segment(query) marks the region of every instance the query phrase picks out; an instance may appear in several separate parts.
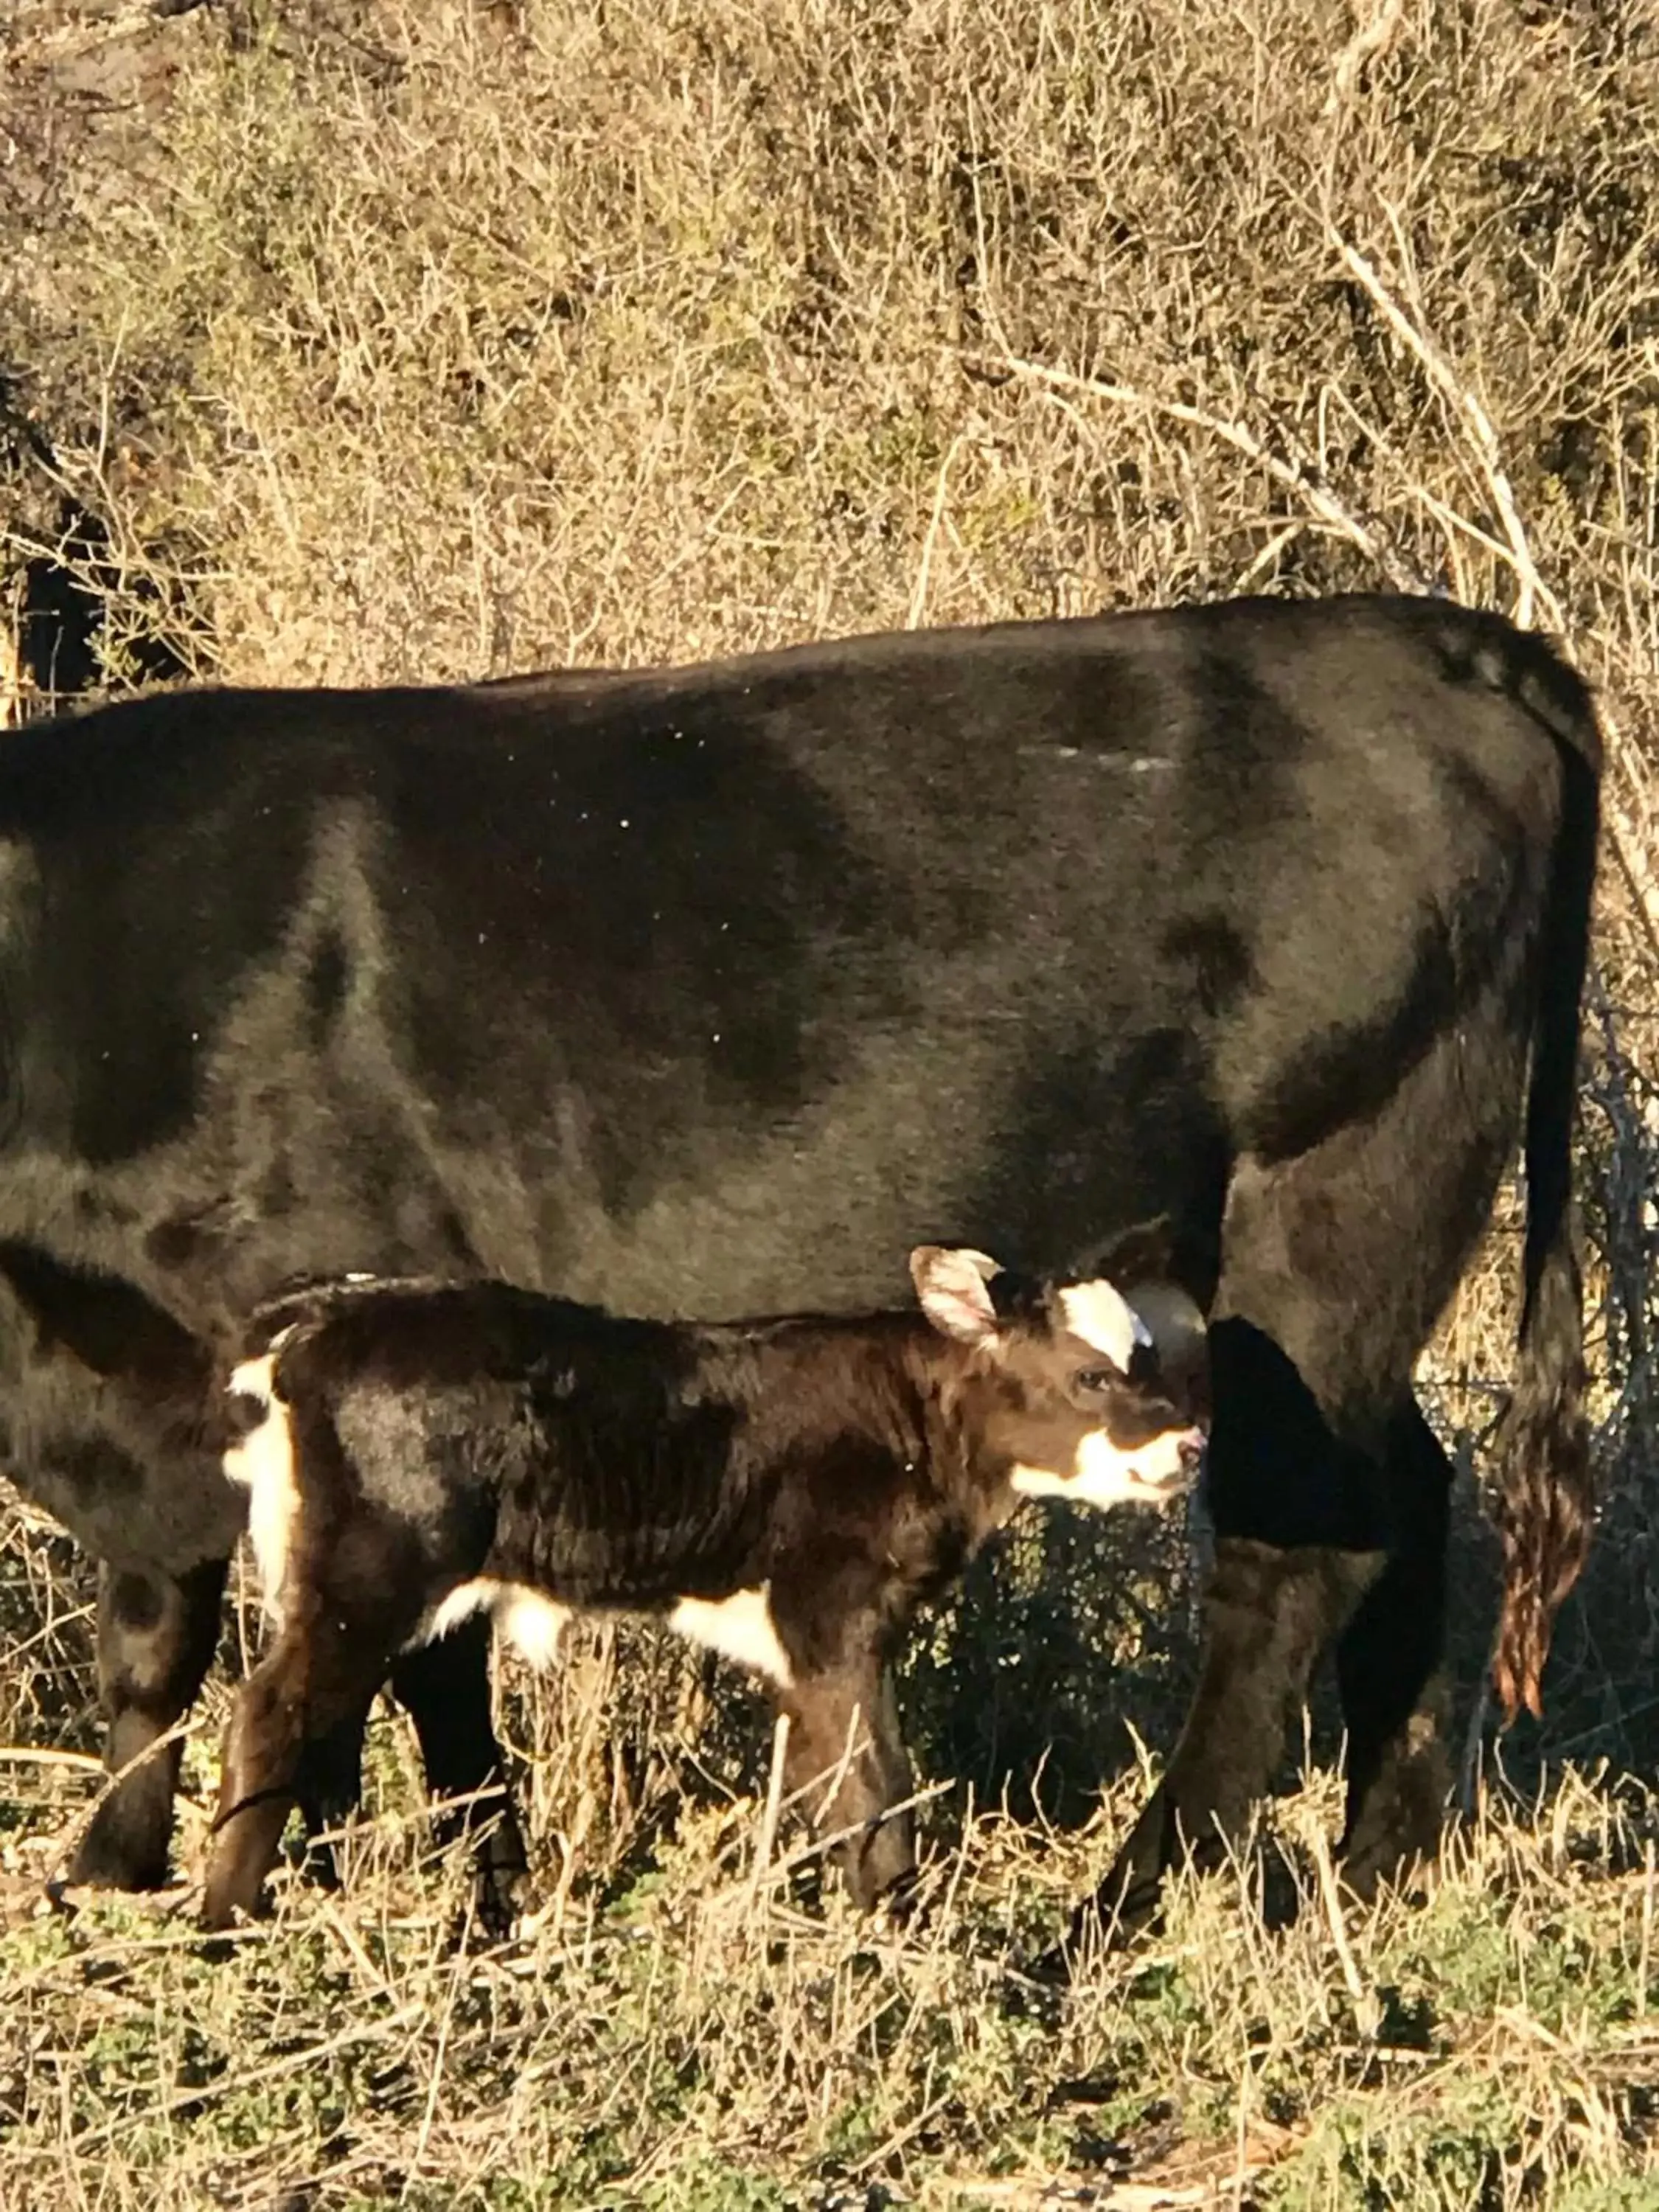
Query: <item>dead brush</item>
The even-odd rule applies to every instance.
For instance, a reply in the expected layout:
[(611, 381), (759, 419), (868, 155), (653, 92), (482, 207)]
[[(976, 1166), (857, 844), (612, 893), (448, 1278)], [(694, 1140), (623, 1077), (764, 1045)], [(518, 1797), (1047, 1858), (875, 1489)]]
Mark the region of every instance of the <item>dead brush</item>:
[[(519, 1959), (455, 1959), (440, 1942), (458, 1876), (422, 1871), (420, 1809), (398, 1724), (379, 1722), (349, 1906), (289, 1887), (277, 1924), (210, 1977), (185, 1933), (120, 1903), (8, 1923), (0, 1983), (0, 2202), (64, 2206), (460, 2204), (1032, 2204), (1053, 2185), (1122, 2204), (1638, 2203), (1656, 2166), (1653, 1807), (1620, 1772), (1659, 1765), (1654, 1255), (1659, 1176), (1659, 909), (1653, 863), (1659, 653), (1659, 200), (1650, 10), (1251, 0), (765, 7), (530, 0), (512, 9), (292, 0), (179, 15), (27, 0), (0, 26), (0, 278), (11, 408), (0, 441), (3, 601), (44, 562), (88, 588), (101, 678), (127, 681), (159, 630), (192, 672), (275, 682), (454, 678), (555, 661), (677, 659), (822, 633), (1267, 590), (1427, 582), (1555, 628), (1601, 690), (1613, 737), (1581, 1152), (1602, 1521), (1586, 1575), (1559, 1623), (1545, 1717), (1495, 1742), (1480, 1692), (1496, 1582), (1475, 1492), (1511, 1360), (1510, 1208), (1423, 1362), (1425, 1400), (1466, 1468), (1454, 1545), (1455, 1675), (1469, 1812), (1422, 1904), (1343, 1911), (1346, 1966), (1297, 1803), (1333, 1832), (1329, 1778), (1275, 1813), (1302, 1910), (1275, 1931), (1240, 1910), (1274, 1854), (1174, 1888), (1163, 1935), (1048, 2001), (1022, 1983), (1021, 1964), (1103, 1871), (1139, 1792), (1131, 1732), (1167, 1744), (1192, 1663), (1176, 1547), (1110, 1526), (1011, 1544), (910, 1658), (911, 1731), (925, 1771), (974, 1784), (928, 1811), (935, 1926), (890, 1944), (771, 1885), (749, 1905), (766, 1748), (730, 1688), (653, 1652), (617, 1668), (604, 1640), (547, 1688), (500, 1676), (550, 1913)], [(13, 1513), (0, 1546), (3, 1735), (26, 1750), (93, 1741), (85, 1577), (50, 1534)], [(88, 1783), (68, 1767), (0, 1763), (5, 1841), (70, 1819)], [(131, 38), (155, 42), (157, 106), (98, 100), (81, 72)], [(93, 563), (58, 528), (64, 499), (100, 518), (116, 557)], [(1052, 1695), (1064, 1720), (1041, 1782), (1030, 1717)], [(1312, 1747), (1340, 1747), (1322, 1692)]]

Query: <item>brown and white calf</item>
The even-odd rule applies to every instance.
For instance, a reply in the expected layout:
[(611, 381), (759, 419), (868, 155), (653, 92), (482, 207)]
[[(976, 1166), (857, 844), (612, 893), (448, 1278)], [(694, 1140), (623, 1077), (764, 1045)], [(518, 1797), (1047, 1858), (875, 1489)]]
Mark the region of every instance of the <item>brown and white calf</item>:
[(787, 1777), (822, 1830), (844, 1833), (837, 1851), (848, 1888), (866, 1906), (913, 1869), (909, 1775), (887, 1676), (888, 1662), (913, 1606), (948, 1583), (1025, 1497), (1054, 1495), (1098, 1506), (1171, 1498), (1197, 1467), (1207, 1413), (1207, 1369), (1198, 1310), (1165, 1283), (1131, 1285), (1134, 1304), (1107, 1279), (1036, 1284), (968, 1249), (923, 1246), (910, 1259), (921, 1310), (711, 1325), (631, 1320), (495, 1282), (356, 1279), (309, 1286), (263, 1308), (231, 1387), (251, 1423), (224, 1465), (250, 1492), (250, 1530), (276, 1640), (241, 1691), (229, 1729), (203, 1916), (216, 1928), (255, 1904), (292, 1803), (303, 1753), (361, 1717), (398, 1656), (482, 1610), (534, 1662), (550, 1662), (573, 1614), (619, 1610), (653, 1615), (765, 1677), (789, 1721)]

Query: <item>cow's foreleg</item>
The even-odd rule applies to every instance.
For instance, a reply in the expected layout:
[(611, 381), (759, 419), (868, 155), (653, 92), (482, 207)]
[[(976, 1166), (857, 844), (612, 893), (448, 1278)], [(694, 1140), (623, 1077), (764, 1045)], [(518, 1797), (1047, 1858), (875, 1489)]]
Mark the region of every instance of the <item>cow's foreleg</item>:
[(441, 1844), (476, 1832), (476, 1911), (479, 1923), (489, 1933), (506, 1933), (520, 1905), (528, 1864), (523, 1838), (512, 1803), (491, 1712), (489, 1668), (491, 1631), (489, 1617), (481, 1613), (460, 1624), (439, 1642), (401, 1654), (392, 1675), (393, 1692), (411, 1717), (419, 1740), (428, 1784), (434, 1797), (465, 1800), (434, 1816), (434, 1830)]
[(1073, 1929), (1081, 1936), (1097, 1919), (1126, 1931), (1144, 1922), (1156, 1905), (1161, 1873), (1189, 1856), (1200, 1867), (1218, 1863), (1284, 1759), (1289, 1727), (1322, 1650), (1341, 1632), (1382, 1571), (1388, 1542), (1382, 1423), (1352, 1424), (1346, 1438), (1337, 1436), (1302, 1370), (1273, 1337), (1241, 1316), (1219, 1319), (1210, 1333), (1216, 1411), (1206, 1485), (1217, 1537), (1215, 1564), (1204, 1596), (1199, 1680), (1183, 1731), (1162, 1781), (1132, 1832), (1102, 1888)]
[(1394, 1524), (1389, 1563), (1363, 1599), (1337, 1648), (1337, 1670), (1347, 1736), (1347, 1804), (1343, 1844), (1345, 1879), (1364, 1896), (1413, 1856), (1434, 1852), (1452, 1777), (1444, 1739), (1449, 1688), (1444, 1670), (1445, 1574), (1452, 1468), (1413, 1398), (1406, 1400), (1390, 1428), (1388, 1449)]
[(179, 1740), (151, 1750), (188, 1710), (199, 1691), (216, 1649), (228, 1561), (222, 1559), (204, 1562), (177, 1578), (156, 1570), (101, 1565), (99, 1577), (97, 1656), (101, 1698), (108, 1724), (105, 1762), (112, 1774), (132, 1768), (103, 1801), (70, 1865), (70, 1881), (132, 1890), (160, 1888), (167, 1881), (175, 1790), (183, 1747)]
[(852, 1831), (835, 1849), (842, 1879), (855, 1903), (864, 1910), (908, 1882), (915, 1869), (914, 1823), (910, 1811), (893, 1812), (912, 1794), (912, 1771), (902, 1741), (890, 1673), (873, 1656), (796, 1680), (783, 1701), (791, 1722), (786, 1759), (786, 1784), (821, 1833)]

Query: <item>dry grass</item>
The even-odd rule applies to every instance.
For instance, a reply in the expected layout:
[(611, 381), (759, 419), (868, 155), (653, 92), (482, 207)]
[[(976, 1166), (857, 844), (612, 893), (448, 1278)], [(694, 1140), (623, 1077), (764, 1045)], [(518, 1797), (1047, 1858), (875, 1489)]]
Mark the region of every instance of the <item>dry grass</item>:
[[(1637, 2177), (1659, 2172), (1655, 1861), (1659, 1805), (1614, 1773), (1558, 1771), (1534, 1802), (1494, 1776), (1426, 1894), (1334, 1910), (1328, 1889), (1337, 1787), (1328, 1769), (1294, 1782), (1228, 1873), (1178, 1885), (1161, 1936), (1123, 1958), (1091, 1959), (1063, 1997), (1032, 1986), (1023, 1970), (1104, 1868), (1148, 1778), (1115, 1741), (1131, 1711), (1169, 1740), (1183, 1656), (1180, 1608), (1129, 1621), (1121, 1579), (1140, 1568), (1144, 1603), (1160, 1603), (1156, 1523), (1119, 1517), (1115, 1560), (1079, 1583), (1074, 1526), (1036, 1518), (913, 1662), (904, 1701), (929, 1777), (1011, 1763), (1026, 1782), (1057, 1689), (1070, 1784), (988, 1814), (984, 1795), (959, 1786), (926, 1804), (926, 1906), (904, 1938), (852, 1919), (791, 1821), (763, 1866), (761, 1735), (728, 1676), (699, 1729), (702, 1683), (659, 1640), (640, 1638), (617, 1680), (612, 1638), (592, 1635), (550, 1695), (507, 1664), (501, 1690), (508, 1736), (534, 1759), (528, 1791), (543, 1914), (516, 1953), (457, 1961), (446, 1939), (465, 1907), (460, 1870), (421, 1864), (420, 1789), (406, 1729), (389, 1714), (374, 1726), (368, 1815), (351, 1838), (343, 1899), (281, 1881), (276, 1922), (210, 1963), (191, 1927), (188, 1893), (152, 1905), (82, 1897), (69, 1917), (46, 1910), (41, 1887), (96, 1784), (89, 1760), (1, 1765), (0, 2204), (146, 2209), (161, 2185), (185, 2206), (610, 2206), (696, 2212), (740, 2207), (1309, 2205), (1640, 2206)], [(37, 1569), (28, 1602), (55, 1626), (8, 1684), (85, 1687), (84, 1623), (66, 1608), (76, 1580), (56, 1538), (14, 1528), (4, 1564)], [(222, 1679), (189, 1746), (182, 1859), (198, 1863), (229, 1681)], [(47, 1701), (27, 1732), (61, 1741), (63, 1705)], [(1087, 1753), (1115, 1780), (1090, 1798)]]
[[(1048, 1832), (978, 1814), (939, 1836), (919, 1925), (903, 1936), (855, 1921), (834, 1897), (803, 1906), (799, 1853), (756, 1893), (756, 1802), (692, 1807), (632, 1878), (554, 1905), (516, 1951), (458, 1957), (446, 1937), (464, 1893), (455, 1870), (416, 1867), (398, 1776), (381, 1774), (381, 1815), (351, 1857), (349, 1904), (285, 1887), (274, 1924), (207, 1961), (181, 1901), (89, 1903), (73, 1918), (45, 1915), (33, 1882), (11, 1881), (0, 2059), (0, 2202), (104, 2207), (198, 2206), (609, 2206), (716, 2212), (729, 2207), (1350, 2205), (1638, 2205), (1659, 2121), (1659, 2018), (1652, 2017), (1656, 1810), (1646, 1796), (1569, 1782), (1539, 1817), (1496, 1806), (1457, 1836), (1427, 1894), (1341, 1917), (1328, 1902), (1329, 1783), (1283, 1800), (1234, 1871), (1176, 1883), (1162, 1935), (1127, 1956), (1091, 1960), (1063, 1998), (1030, 1984), (1021, 1969), (1081, 1885), (1099, 1877), (1136, 1785), (1117, 1789), (1083, 1830)], [(1257, 1908), (1264, 1873), (1273, 1925)]]
[[(1456, 1545), (1461, 1721), (1486, 1809), (1421, 1911), (1391, 1905), (1335, 1941), (1306, 1815), (1332, 1820), (1328, 1783), (1275, 1808), (1306, 1909), (1264, 1935), (1224, 1877), (1183, 1893), (1157, 1947), (1094, 1968), (1063, 2004), (1028, 1990), (1016, 1962), (1104, 1863), (1136, 1790), (1133, 1740), (1169, 1743), (1191, 1669), (1187, 1549), (1178, 1529), (1032, 1522), (912, 1653), (906, 1703), (927, 1772), (957, 1785), (933, 1805), (934, 1914), (902, 1945), (748, 1893), (763, 1751), (750, 1706), (641, 1638), (623, 1668), (604, 1638), (551, 1692), (506, 1680), (550, 1916), (523, 1960), (455, 1966), (437, 1940), (453, 1893), (413, 1873), (408, 1746), (390, 1720), (376, 1735), (381, 1818), (348, 1907), (294, 1893), (277, 1929), (209, 1972), (185, 1928), (125, 1905), (31, 1919), (38, 1834), (70, 1821), (89, 1785), (72, 1763), (0, 1764), (15, 1912), (0, 1961), (0, 2203), (210, 2204), (778, 2205), (1152, 2203), (1632, 2207), (1653, 2203), (1652, 1808), (1619, 1776), (1659, 1768), (1659, 1498), (1652, 1338), (1659, 1190), (1659, 898), (1652, 860), (1659, 659), (1659, 32), (1647, 0), (234, 0), (159, 22), (136, 0), (15, 0), (0, 40), (0, 721), (51, 689), (179, 672), (284, 682), (459, 677), (555, 661), (681, 658), (828, 632), (1199, 597), (1427, 580), (1557, 629), (1601, 688), (1614, 739), (1583, 1146), (1604, 1528), (1583, 1592), (1563, 1617), (1545, 1722), (1494, 1746), (1479, 1694), (1493, 1571), (1474, 1499), (1514, 1330), (1515, 1199), (1424, 1365), (1425, 1395), (1464, 1467)], [(32, 1750), (93, 1742), (85, 1567), (21, 1511), (0, 1546), (1, 1738)], [(189, 1757), (205, 1794), (216, 1712)], [(1335, 1747), (1322, 1690), (1310, 1741)]]

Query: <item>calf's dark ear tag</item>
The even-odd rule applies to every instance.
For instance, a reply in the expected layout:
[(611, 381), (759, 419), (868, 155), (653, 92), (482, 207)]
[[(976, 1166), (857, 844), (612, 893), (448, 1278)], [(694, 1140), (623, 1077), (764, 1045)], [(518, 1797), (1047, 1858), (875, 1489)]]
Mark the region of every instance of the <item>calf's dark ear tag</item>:
[(1127, 1291), (1137, 1282), (1170, 1279), (1175, 1264), (1175, 1231), (1172, 1216), (1166, 1212), (1123, 1230), (1092, 1249), (1077, 1262), (1073, 1273), (1075, 1279), (1104, 1279)]

